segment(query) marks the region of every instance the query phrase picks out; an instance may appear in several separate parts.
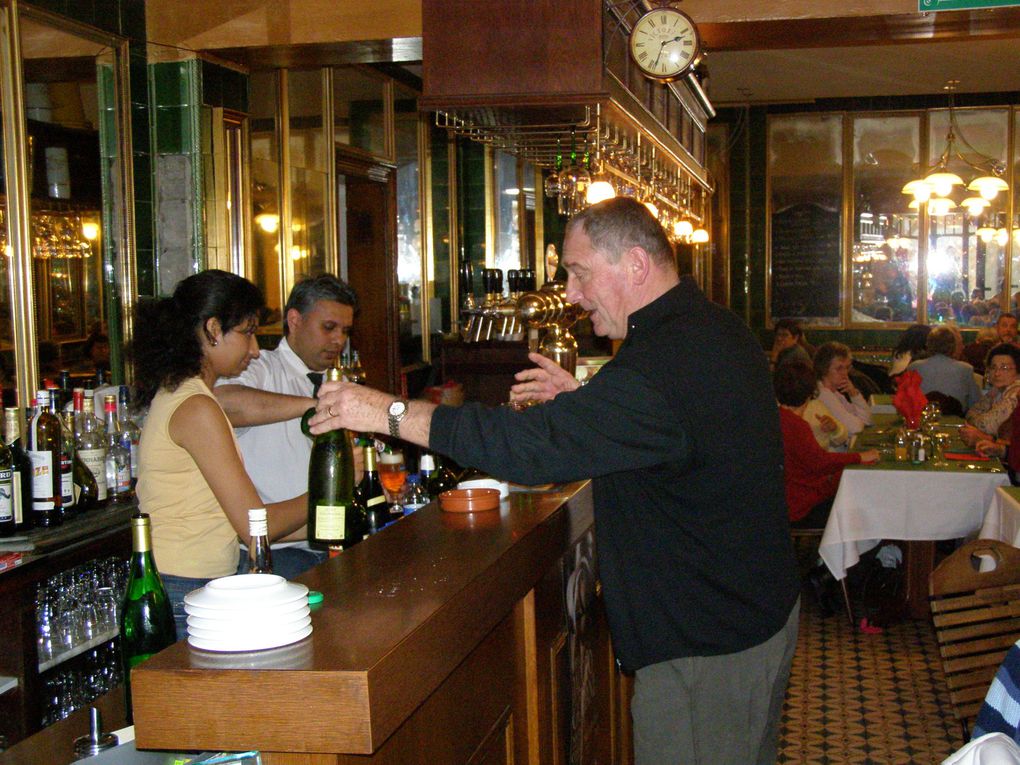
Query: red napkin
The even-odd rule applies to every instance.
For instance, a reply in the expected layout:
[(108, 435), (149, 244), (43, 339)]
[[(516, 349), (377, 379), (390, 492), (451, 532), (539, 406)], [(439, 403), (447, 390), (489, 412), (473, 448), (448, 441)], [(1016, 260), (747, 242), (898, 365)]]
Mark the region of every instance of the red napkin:
[(893, 405), (903, 418), (908, 428), (917, 428), (920, 423), (920, 414), (929, 401), (920, 388), (921, 380), (920, 374), (913, 370), (904, 371), (898, 378), (896, 392), (893, 398)]
[(949, 460), (968, 461), (990, 461), (989, 457), (979, 454), (951, 453), (948, 452), (943, 455), (945, 459)]

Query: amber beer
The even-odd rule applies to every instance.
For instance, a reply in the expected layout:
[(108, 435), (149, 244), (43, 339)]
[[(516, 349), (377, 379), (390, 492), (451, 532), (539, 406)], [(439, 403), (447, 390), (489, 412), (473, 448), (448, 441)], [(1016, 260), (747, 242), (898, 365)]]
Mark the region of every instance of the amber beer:
[(405, 483), (407, 474), (402, 452), (384, 452), (379, 456), (378, 465), (379, 478), (385, 490), (390, 496), (390, 501), (397, 501), (399, 494)]

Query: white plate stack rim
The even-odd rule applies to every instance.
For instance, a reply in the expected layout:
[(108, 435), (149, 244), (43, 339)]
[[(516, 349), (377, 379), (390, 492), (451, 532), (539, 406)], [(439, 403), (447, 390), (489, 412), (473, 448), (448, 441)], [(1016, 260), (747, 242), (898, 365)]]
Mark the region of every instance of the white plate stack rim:
[(259, 651), (295, 643), (311, 634), (312, 628), (307, 598), (308, 588), (304, 585), (288, 582), (282, 577), (270, 574), (242, 574), (215, 579), (186, 595), (184, 603), (188, 618), (188, 641), (190, 645), (207, 651), (230, 652)]

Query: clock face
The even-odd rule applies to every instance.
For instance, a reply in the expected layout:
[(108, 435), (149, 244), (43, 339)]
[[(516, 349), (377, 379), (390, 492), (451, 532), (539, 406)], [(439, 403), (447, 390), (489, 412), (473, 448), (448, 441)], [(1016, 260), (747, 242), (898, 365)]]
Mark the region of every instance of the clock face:
[(645, 14), (634, 24), (630, 36), (630, 54), (645, 75), (655, 79), (668, 80), (676, 77), (691, 68), (700, 59), (700, 41), (695, 24), (686, 14), (671, 8), (658, 8)]

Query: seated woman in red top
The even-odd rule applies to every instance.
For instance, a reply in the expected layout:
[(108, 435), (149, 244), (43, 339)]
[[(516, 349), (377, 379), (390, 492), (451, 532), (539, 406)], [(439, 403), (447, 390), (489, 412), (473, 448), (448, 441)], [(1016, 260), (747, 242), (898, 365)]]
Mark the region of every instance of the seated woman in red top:
[(780, 405), (781, 426), (784, 449), (784, 479), (789, 518), (792, 526), (802, 528), (821, 528), (825, 526), (838, 485), (843, 467), (848, 464), (877, 462), (879, 455), (876, 449), (857, 453), (834, 453), (823, 450), (815, 439), (810, 426), (802, 417), (807, 404), (816, 395), (816, 382), (813, 369), (804, 362), (793, 362), (779, 367), (773, 378), (775, 394)]

